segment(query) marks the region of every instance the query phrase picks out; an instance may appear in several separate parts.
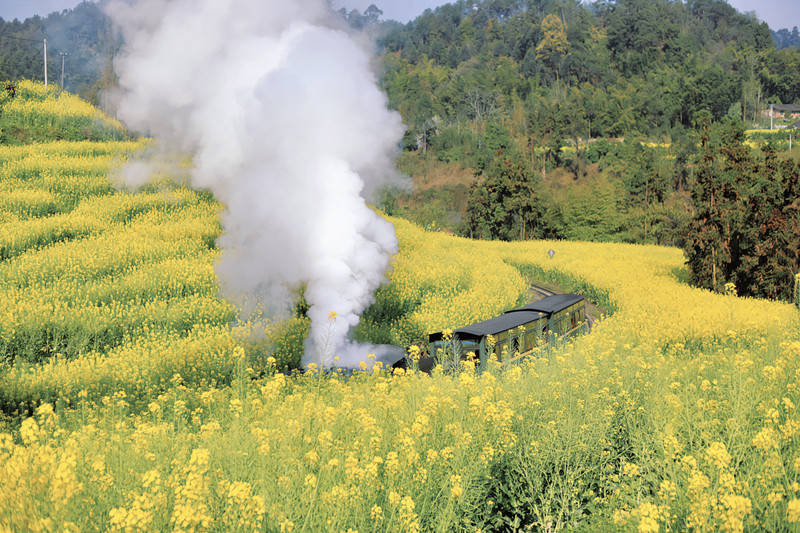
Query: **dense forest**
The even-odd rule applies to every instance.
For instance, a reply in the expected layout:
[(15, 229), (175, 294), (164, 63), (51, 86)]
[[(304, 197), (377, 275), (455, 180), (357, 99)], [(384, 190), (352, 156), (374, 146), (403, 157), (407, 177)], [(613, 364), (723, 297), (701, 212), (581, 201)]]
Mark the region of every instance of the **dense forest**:
[[(767, 100), (789, 103), (800, 97), (800, 80), (797, 75), (798, 54), (775, 49), (768, 26), (740, 13), (722, 0), (696, 0), (685, 3), (662, 0), (624, 0), (586, 5), (554, 0), (502, 1), (452, 3), (427, 12), (407, 25), (390, 32), (382, 41), (386, 51), (386, 88), (393, 104), (404, 113), (414, 134), (424, 134), (433, 115), (445, 124), (479, 118), (498, 108), (511, 119), (516, 104), (544, 112), (537, 122), (543, 123), (552, 114), (560, 122), (565, 113), (544, 104), (559, 103), (570, 107), (570, 130), (584, 137), (615, 136), (637, 131), (645, 134), (665, 133), (677, 125), (690, 126), (693, 115), (700, 109), (709, 109), (717, 120), (738, 103), (744, 120), (753, 120), (760, 105)], [(549, 129), (534, 132), (541, 138)]]
[[(722, 0), (641, 0), (599, 1), (590, 5), (572, 0), (463, 0), (428, 11), (406, 25), (381, 20), (382, 12), (373, 5), (363, 13), (341, 9), (339, 13), (354, 29), (376, 28), (387, 69), (387, 89), (393, 102), (417, 130), (433, 115), (445, 120), (482, 115), (498, 105), (506, 105), (512, 91), (523, 100), (537, 88), (549, 87), (556, 78), (585, 92), (591, 89), (584, 84), (603, 90), (593, 100), (610, 100), (607, 107), (628, 106), (633, 115), (616, 121), (612, 110), (596, 117), (589, 101), (586, 132), (597, 135), (620, 133), (634, 127), (642, 133), (679, 123), (690, 125), (692, 111), (707, 106), (718, 119), (734, 102), (741, 101), (745, 117), (754, 115), (744, 100), (792, 102), (800, 97), (797, 55), (779, 50), (800, 45), (798, 28), (770, 31), (766, 24), (738, 12)], [(108, 84), (109, 62), (121, 44), (113, 34), (110, 21), (97, 2), (85, 1), (74, 8), (26, 19), (0, 22), (0, 79), (43, 79), (42, 40), (48, 38), (48, 77), (59, 83), (63, 54), (65, 67), (65, 89), (92, 99), (97, 84)], [(657, 106), (642, 97), (620, 102), (613, 89), (642, 92), (653, 88), (688, 89)], [(429, 98), (415, 101), (414, 90), (437, 89)], [(429, 85), (442, 75), (452, 75), (447, 84)], [(415, 79), (402, 80), (404, 71)], [(632, 78), (627, 85), (619, 77)], [(752, 90), (757, 80), (761, 90)]]

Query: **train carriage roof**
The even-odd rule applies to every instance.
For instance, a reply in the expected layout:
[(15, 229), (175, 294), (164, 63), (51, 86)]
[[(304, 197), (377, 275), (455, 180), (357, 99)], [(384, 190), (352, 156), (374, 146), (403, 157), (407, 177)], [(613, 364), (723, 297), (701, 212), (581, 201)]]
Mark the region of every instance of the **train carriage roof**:
[[(454, 331), (454, 335), (463, 340), (478, 340), (487, 335), (494, 335), (546, 317), (543, 313), (535, 311), (528, 311), (516, 310), (512, 313), (507, 313), (491, 319), (460, 328)], [(429, 342), (434, 342), (440, 340), (443, 336), (441, 332), (429, 334)]]
[(535, 311), (550, 314), (558, 312), (583, 300), (583, 296), (575, 294), (556, 294), (528, 304), (523, 307), (506, 312), (511, 313)]

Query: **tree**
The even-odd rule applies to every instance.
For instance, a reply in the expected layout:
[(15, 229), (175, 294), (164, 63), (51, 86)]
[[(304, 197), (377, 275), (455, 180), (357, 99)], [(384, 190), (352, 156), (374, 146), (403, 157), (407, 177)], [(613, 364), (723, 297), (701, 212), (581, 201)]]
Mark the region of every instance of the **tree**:
[(512, 153), (508, 154), (500, 150), (483, 176), (470, 187), (467, 209), (462, 233), (473, 238), (507, 240), (535, 238), (544, 236), (547, 230), (542, 221), (543, 207), (539, 197), (539, 183), (521, 155)]
[(383, 11), (374, 4), (370, 4), (366, 10), (365, 9), (364, 15), (368, 20), (370, 24), (376, 24), (383, 15)]
[(697, 114), (696, 125), (700, 137), (701, 153), (697, 166), (696, 180), (692, 192), (694, 215), (690, 223), (685, 247), (691, 282), (698, 286), (716, 291), (720, 290), (724, 284), (723, 267), (729, 260), (729, 251), (723, 226), (722, 213), (722, 184), (715, 165), (716, 148), (713, 143), (711, 128), (711, 116), (709, 112), (704, 111)]
[(797, 234), (800, 209), (800, 190), (797, 165), (791, 159), (780, 163), (773, 149), (767, 145), (760, 161), (754, 170), (747, 206), (747, 214), (741, 229), (738, 247), (740, 254), (732, 277), (742, 295), (755, 296), (787, 300), (791, 298), (793, 278), (800, 264), (800, 234)]
[(375, 26), (379, 23), (380, 19), (384, 12), (374, 4), (370, 4), (362, 15), (357, 9), (354, 9), (349, 12), (345, 8), (341, 8), (338, 13), (342, 18), (346, 20), (349, 25), (355, 29), (362, 30)]
[(543, 34), (543, 38), (536, 47), (537, 54), (537, 58), (548, 64), (556, 73), (557, 82), (559, 78), (559, 72), (563, 58), (566, 56), (569, 50), (569, 44), (567, 38), (566, 29), (560, 18), (553, 14), (549, 14), (543, 20), (541, 24), (541, 29)]
[(631, 147), (630, 160), (623, 178), (623, 184), (628, 194), (628, 206), (641, 210), (642, 235), (646, 242), (649, 238), (652, 227), (652, 215), (651, 211), (654, 205), (663, 202), (668, 186), (666, 176), (662, 175), (656, 165), (654, 150), (644, 147), (641, 142), (635, 140)]
[(608, 41), (612, 56), (621, 66), (623, 73), (627, 74), (644, 72), (652, 64), (660, 59), (669, 42), (677, 36), (678, 30), (676, 23), (668, 17), (663, 0), (618, 0), (611, 9), (608, 18)]
[(745, 142), (741, 123), (730, 122), (711, 131), (708, 121), (708, 114), (704, 114), (701, 135), (702, 153), (692, 197), (695, 213), (690, 225), (685, 248), (692, 282), (700, 286), (718, 291), (728, 282), (735, 283), (739, 295), (786, 299), (791, 297), (793, 277), (800, 265), (800, 186), (798, 182), (800, 166), (792, 160), (779, 162), (774, 152), (768, 147), (760, 157), (753, 156)]
[(587, 117), (588, 113), (585, 105), (583, 95), (579, 88), (573, 87), (568, 93), (567, 99), (560, 107), (561, 111), (560, 115), (564, 125), (565, 131), (569, 136), (573, 144), (575, 153), (571, 160), (571, 169), (576, 180), (585, 175), (586, 158), (585, 155), (585, 145), (589, 135), (589, 122)]

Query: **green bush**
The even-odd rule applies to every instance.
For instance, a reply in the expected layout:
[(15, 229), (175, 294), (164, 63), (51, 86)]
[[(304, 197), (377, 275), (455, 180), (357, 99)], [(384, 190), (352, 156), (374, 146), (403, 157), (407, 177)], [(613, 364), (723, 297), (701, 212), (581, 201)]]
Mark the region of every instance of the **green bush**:
[(404, 297), (400, 289), (395, 284), (389, 284), (381, 287), (375, 292), (375, 302), (364, 311), (358, 324), (353, 331), (354, 338), (360, 342), (369, 342), (377, 344), (392, 344), (405, 346), (418, 337), (423, 337), (425, 332), (415, 326), (406, 318), (421, 304), (419, 300), (414, 301)]

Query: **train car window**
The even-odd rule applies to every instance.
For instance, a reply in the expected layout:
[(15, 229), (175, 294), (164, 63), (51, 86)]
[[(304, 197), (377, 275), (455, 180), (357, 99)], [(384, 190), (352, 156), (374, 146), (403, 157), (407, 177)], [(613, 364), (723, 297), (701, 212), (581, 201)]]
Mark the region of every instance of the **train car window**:
[(461, 357), (465, 359), (470, 352), (474, 353), (476, 357), (479, 357), (480, 349), (480, 345), (478, 342), (471, 340), (462, 340), (461, 343)]

